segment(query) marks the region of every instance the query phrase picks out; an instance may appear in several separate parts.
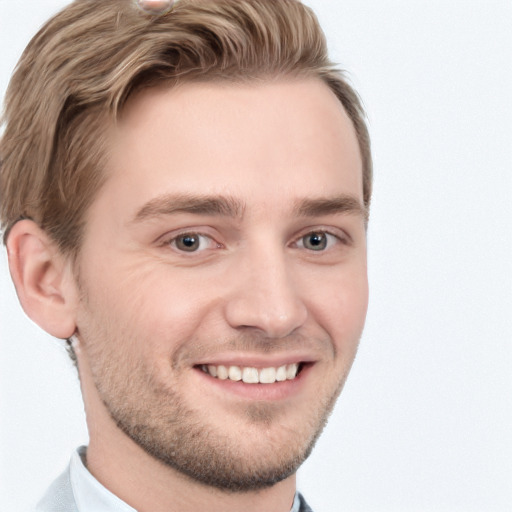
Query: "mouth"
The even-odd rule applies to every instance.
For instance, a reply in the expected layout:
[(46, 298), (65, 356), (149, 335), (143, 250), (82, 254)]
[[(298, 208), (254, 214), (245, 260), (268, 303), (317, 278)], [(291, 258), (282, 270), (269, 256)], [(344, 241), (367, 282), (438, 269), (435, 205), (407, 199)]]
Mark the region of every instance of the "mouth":
[(199, 361), (193, 367), (198, 378), (198, 382), (201, 395), (213, 400), (230, 401), (234, 399), (238, 405), (241, 399), (244, 403), (254, 402), (267, 402), (294, 403), (316, 385), (313, 376), (319, 372), (312, 372), (318, 361), (310, 355), (283, 355), (270, 358), (260, 356), (256, 354), (250, 355), (216, 354), (215, 360)]
[(250, 366), (201, 364), (196, 366), (197, 369), (215, 379), (227, 381), (240, 382), (247, 384), (274, 384), (279, 382), (292, 381), (296, 380), (309, 363), (301, 362), (297, 363), (286, 364), (275, 367), (272, 366), (259, 368)]

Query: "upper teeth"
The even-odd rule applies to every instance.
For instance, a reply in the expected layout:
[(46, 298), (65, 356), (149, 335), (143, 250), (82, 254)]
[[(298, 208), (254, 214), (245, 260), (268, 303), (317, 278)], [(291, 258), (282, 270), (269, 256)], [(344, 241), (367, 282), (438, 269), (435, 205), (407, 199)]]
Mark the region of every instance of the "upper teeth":
[(228, 366), (220, 365), (202, 365), (201, 368), (204, 372), (208, 373), (213, 377), (223, 380), (229, 379), (235, 381), (242, 381), (245, 383), (252, 384), (256, 383), (269, 384), (282, 381), (295, 379), (299, 366), (297, 362), (292, 364), (284, 365), (277, 367), (269, 367), (260, 369), (253, 367)]

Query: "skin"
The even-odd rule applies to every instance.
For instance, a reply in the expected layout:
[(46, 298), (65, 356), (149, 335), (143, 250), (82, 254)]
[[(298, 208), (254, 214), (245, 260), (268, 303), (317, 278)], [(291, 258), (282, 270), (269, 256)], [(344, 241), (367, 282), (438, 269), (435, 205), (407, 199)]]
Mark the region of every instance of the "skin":
[[(58, 296), (59, 314), (33, 312), (54, 334), (76, 329), (79, 369), (90, 435), (87, 468), (107, 488), (140, 512), (211, 510), (289, 512), (295, 490), (295, 471), (308, 454), (321, 430), (353, 362), (364, 323), (368, 296), (361, 160), (354, 130), (340, 103), (325, 85), (315, 79), (283, 80), (255, 85), (189, 84), (173, 89), (152, 89), (131, 98), (118, 125), (112, 131), (106, 182), (88, 211), (84, 241), (75, 270), (59, 260), (53, 276), (44, 273), (47, 295)], [(307, 362), (300, 376), (289, 384), (236, 384), (212, 378), (197, 368), (203, 364), (235, 364), (260, 367), (277, 366), (289, 362)], [(10, 252), (15, 280), (23, 287), (23, 262), (41, 246), (45, 237), (25, 220), (13, 229)], [(200, 242), (198, 251), (183, 251), (181, 234), (194, 234)], [(325, 247), (310, 246), (314, 236), (327, 243)], [(238, 477), (232, 489), (227, 488), (230, 472)], [(224, 479), (209, 482), (216, 470)], [(30, 311), (30, 300), (19, 295)]]

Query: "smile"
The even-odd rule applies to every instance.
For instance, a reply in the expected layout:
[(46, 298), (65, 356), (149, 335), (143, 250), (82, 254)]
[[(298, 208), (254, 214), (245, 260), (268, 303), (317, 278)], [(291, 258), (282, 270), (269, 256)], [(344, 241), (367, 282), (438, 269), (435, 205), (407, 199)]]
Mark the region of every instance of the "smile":
[(275, 367), (269, 367), (263, 368), (220, 365), (200, 365), (199, 368), (205, 373), (217, 379), (223, 380), (240, 381), (247, 384), (273, 384), (276, 382), (283, 382), (289, 380), (294, 380), (297, 376), (301, 369), (301, 365), (294, 363)]

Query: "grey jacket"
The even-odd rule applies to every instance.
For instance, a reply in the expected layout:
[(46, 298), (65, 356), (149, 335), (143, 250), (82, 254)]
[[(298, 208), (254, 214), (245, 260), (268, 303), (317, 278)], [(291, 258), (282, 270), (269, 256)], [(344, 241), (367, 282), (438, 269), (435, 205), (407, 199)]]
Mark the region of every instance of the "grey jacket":
[[(43, 498), (39, 503), (33, 512), (79, 512), (74, 498), (70, 478), (70, 470), (69, 466), (52, 484)], [(300, 496), (300, 500), (301, 504), (300, 508), (300, 512), (313, 512), (307, 504), (302, 496)]]

